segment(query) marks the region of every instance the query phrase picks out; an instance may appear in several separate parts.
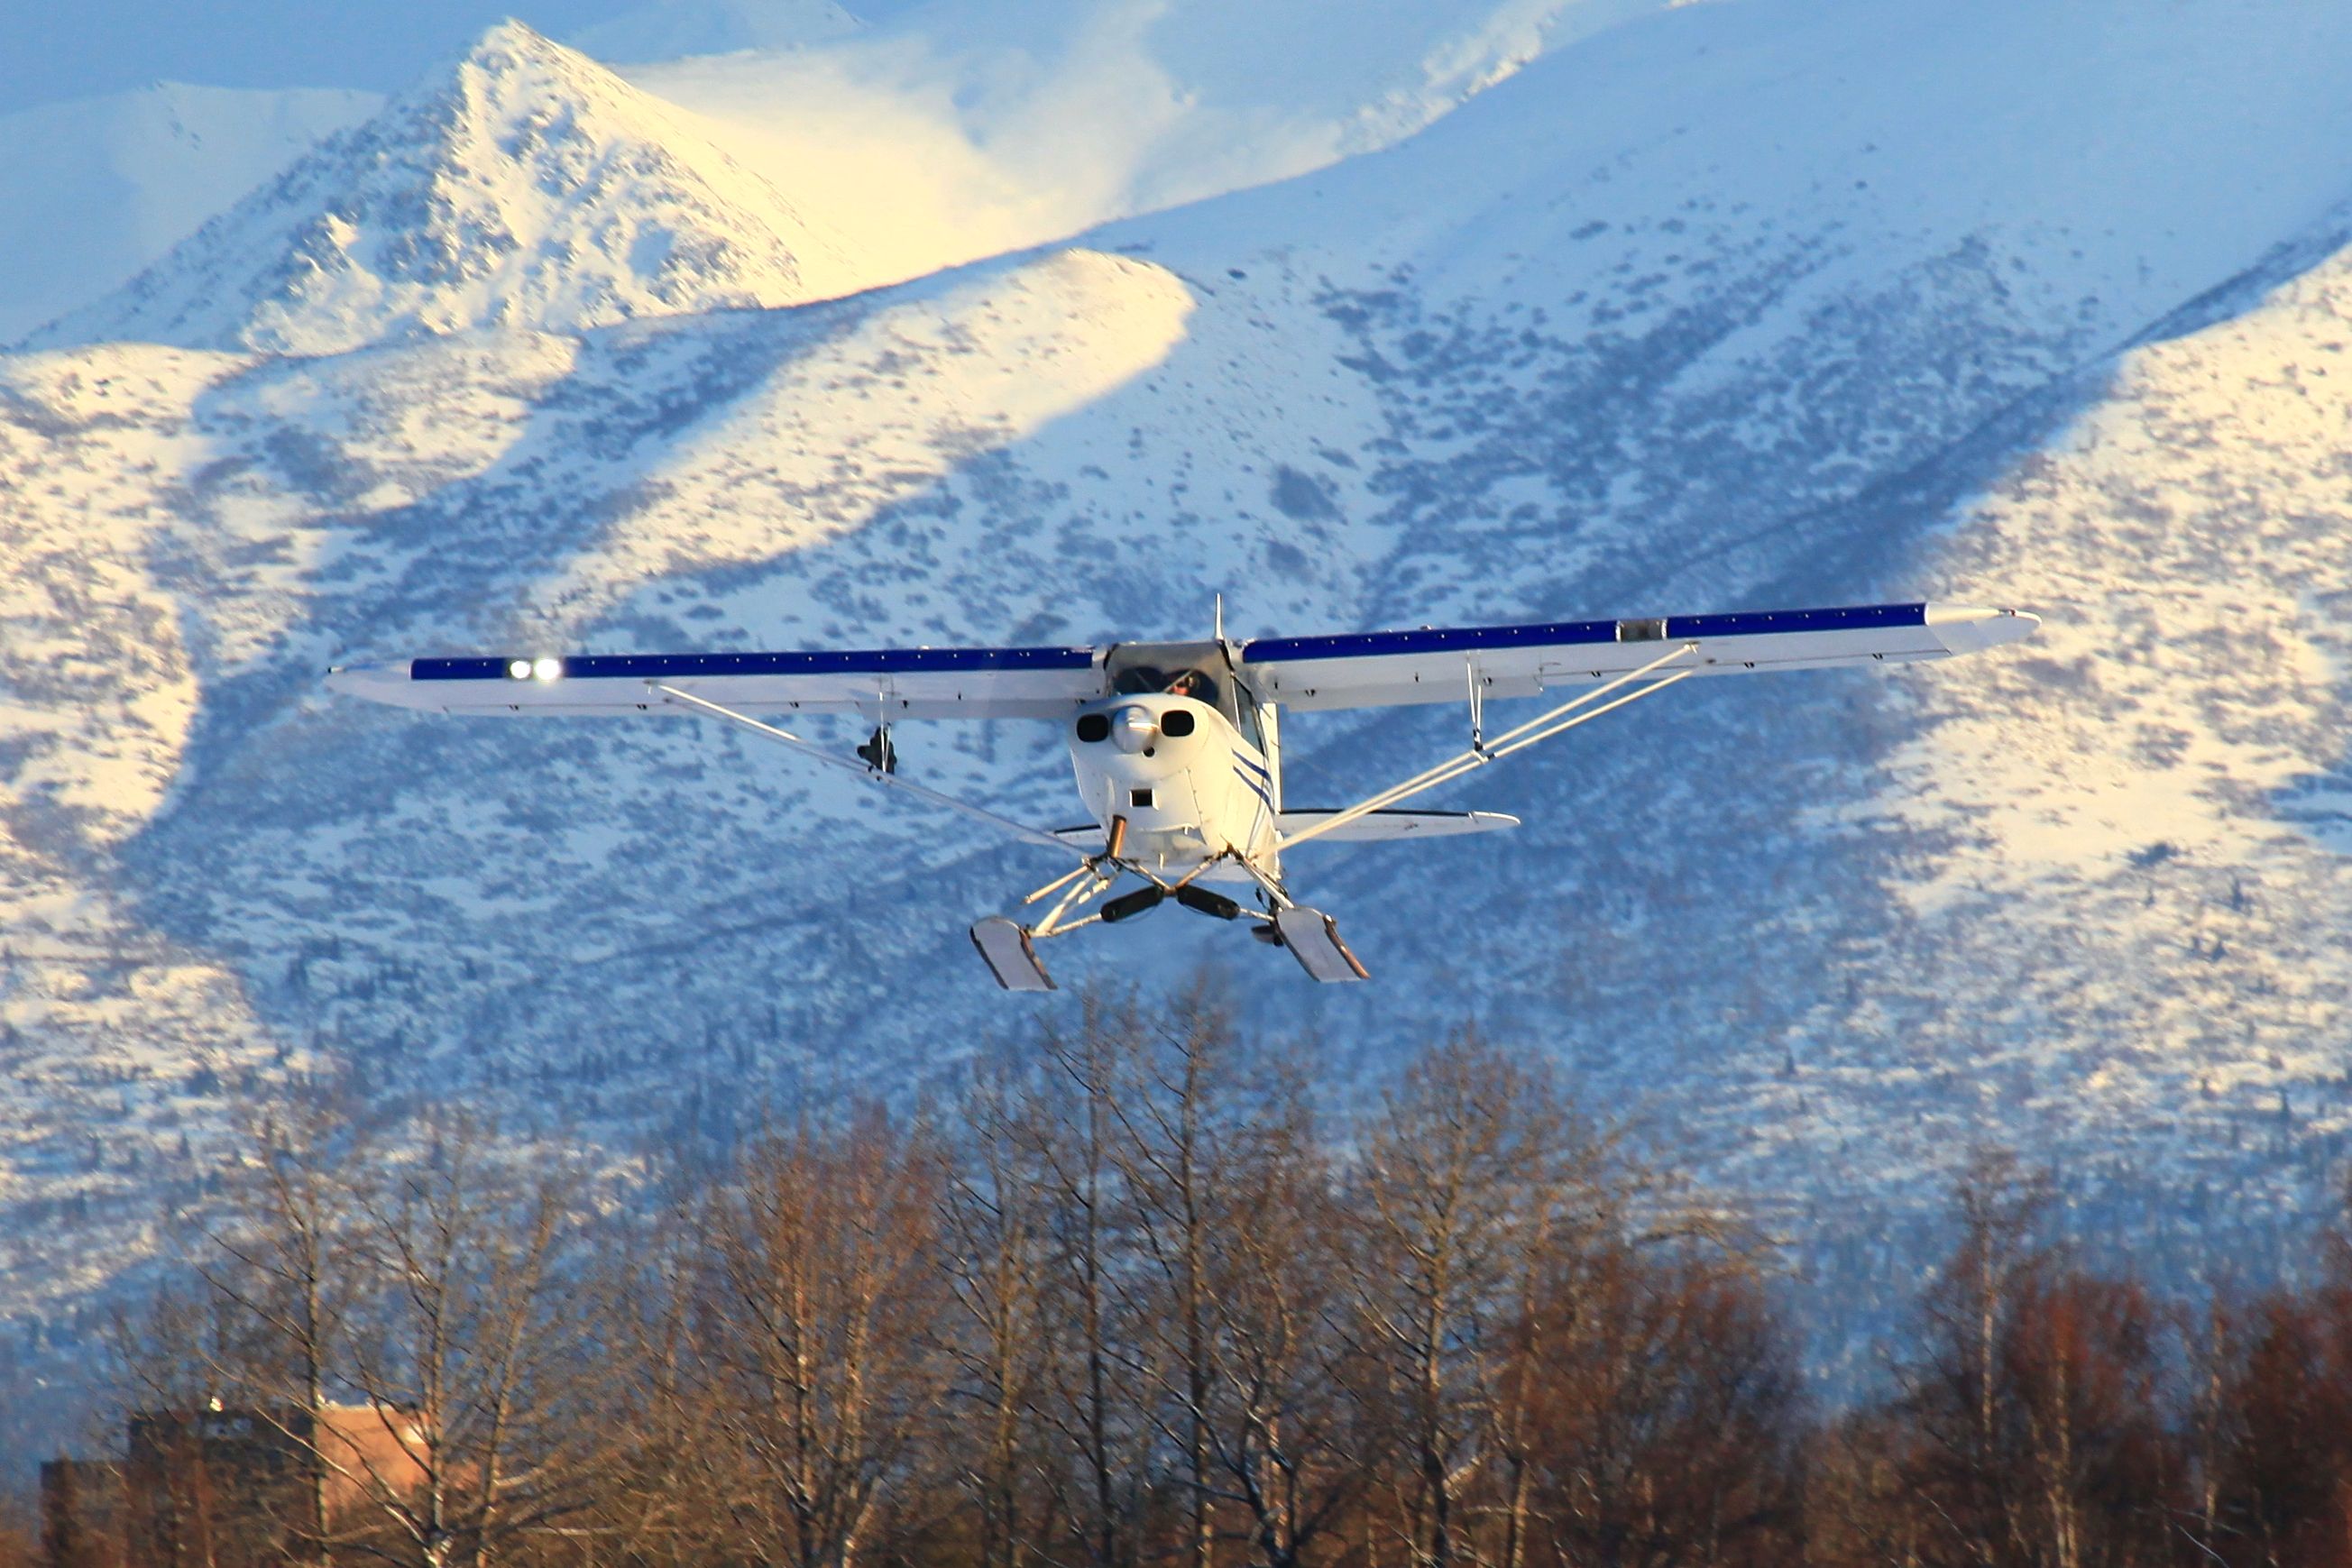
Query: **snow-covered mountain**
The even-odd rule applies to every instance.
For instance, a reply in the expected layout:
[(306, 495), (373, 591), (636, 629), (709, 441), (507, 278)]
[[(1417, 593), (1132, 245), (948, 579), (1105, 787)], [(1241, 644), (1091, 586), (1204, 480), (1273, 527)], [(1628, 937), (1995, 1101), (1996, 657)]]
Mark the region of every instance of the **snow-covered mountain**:
[[(1407, 137), (1542, 55), (1666, 6), (1664, 0), (933, 0), (813, 47), (764, 46), (680, 58), (619, 51), (631, 80), (707, 118), (736, 154), (827, 211), (890, 281), (1070, 235), (1099, 224), (1297, 175)], [(590, 49), (622, 41), (598, 31)]]
[(356, 91), (231, 89), (164, 82), (142, 89), (30, 109), (0, 117), (0, 208), (15, 238), (0, 251), (0, 342), (7, 342), (122, 284), (249, 191), (279, 172), (325, 136), (357, 122), (382, 106), (378, 95)]
[[(1801, 675), (1677, 694), (1479, 779), (1470, 803), (1528, 818), (1506, 841), (1301, 851), (1294, 870), (1378, 977), (1336, 994), (1306, 987), (1279, 956), (1172, 910), (1052, 950), (1065, 982), (1225, 969), (1259, 1022), (1316, 1052), (1336, 1093), (1412, 1036), (1463, 1019), (1558, 1054), (1594, 1102), (1779, 1225), (1826, 1288), (1825, 1355), (1854, 1349), (1917, 1260), (1944, 1174), (1982, 1138), (2068, 1163), (2085, 1229), (2180, 1270), (2273, 1268), (2341, 1172), (2352, 998), (2344, 679), (2352, 414), (2352, 14), (2273, 0), (1736, 2), (1650, 13), (1540, 54), (1387, 150), (898, 287), (782, 308), (644, 310), (585, 330), (507, 305), (562, 268), (483, 270), (461, 320), (314, 357), (118, 341), (0, 360), (0, 1052), (23, 1092), (0, 1107), (0, 1275), (26, 1319), (51, 1324), (151, 1240), (156, 1195), (187, 1195), (227, 1095), (331, 1061), (383, 1106), (453, 1092), (610, 1140), (722, 1138), (751, 1108), (794, 1093), (919, 1086), (1043, 1005), (1000, 995), (966, 949), (963, 925), (1054, 872), (687, 719), (543, 726), (416, 719), (328, 699), (316, 677), (331, 659), (495, 648), (861, 646), (1204, 634), (1216, 591), (1239, 634), (1930, 596), (2025, 604), (2046, 616), (2035, 644), (1932, 670)], [(1066, 766), (1051, 732), (944, 725), (900, 736), (906, 770), (1039, 821), (1066, 815)], [(1462, 716), (1414, 711), (1286, 725), (1294, 801), (1337, 803), (1458, 741)], [(158, 268), (215, 278), (224, 319), (275, 308), (274, 237), (230, 266), (232, 237), (214, 226)], [(447, 143), (387, 110), (383, 168)], [(508, 167), (495, 138), (469, 144), (468, 178)]]
[(686, 116), (518, 22), (497, 26), (448, 71), (313, 152), (116, 293), (33, 335), (29, 347), (125, 340), (300, 355), (335, 353), (400, 336), (493, 327), (570, 332), (644, 315), (794, 304), (855, 288), (864, 277), (839, 240), (703, 136)]
[[(818, 293), (839, 293), (1065, 237), (1105, 221), (1297, 173), (1406, 136), (1538, 55), (1664, 4), (1656, 0), (1381, 0), (1378, 7), (1326, 0), (1264, 6), (1235, 0), (1003, 0), (875, 8), (871, 26), (828, 0), (655, 0), (570, 36), (571, 47), (598, 60), (622, 61), (642, 94), (586, 135), (684, 154), (739, 218), (777, 227), (798, 271), (824, 273)], [(166, 87), (0, 119), (0, 209), (25, 214), (43, 239), (0, 269), (0, 342), (73, 311), (81, 313), (51, 342), (94, 340), (122, 330), (164, 333), (215, 279), (146, 279), (169, 303), (162, 326), (134, 299), (86, 308), (312, 145), (379, 105), (375, 95)], [(532, 46), (505, 50), (536, 75), (487, 60), (425, 90), (424, 120), (491, 124), (518, 100), (610, 99), (612, 89), (584, 59), (551, 64)], [(392, 143), (411, 149), (376, 204), (435, 201), (488, 173), (460, 126), (437, 148), (417, 141), (414, 116), (367, 139), (356, 157)], [(285, 211), (251, 215), (297, 233), (232, 237), (223, 258), (272, 252), (299, 277), (325, 208), (362, 194), (351, 155), (329, 162)], [(803, 257), (789, 244), (805, 224), (822, 224), (842, 267)], [(510, 175), (563, 189), (583, 172), (543, 155)], [(565, 221), (528, 212), (488, 214), (520, 235)], [(744, 169), (775, 188), (740, 198)], [(774, 218), (780, 190), (795, 214)]]

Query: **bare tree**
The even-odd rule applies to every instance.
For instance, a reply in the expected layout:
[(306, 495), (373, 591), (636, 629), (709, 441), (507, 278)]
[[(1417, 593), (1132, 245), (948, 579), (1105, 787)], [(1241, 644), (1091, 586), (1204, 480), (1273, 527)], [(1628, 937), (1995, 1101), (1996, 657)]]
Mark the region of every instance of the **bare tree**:
[(2228, 1289), (2216, 1286), (2200, 1311), (2182, 1310), (2181, 1336), (2185, 1350), (2183, 1413), (2184, 1462), (2194, 1480), (2194, 1518), (2182, 1528), (2209, 1551), (2221, 1534), (2222, 1482), (2232, 1450), (2242, 1438), (2242, 1390), (2235, 1386), (2248, 1314)]
[(1904, 1491), (1927, 1522), (1917, 1535), (1925, 1563), (2000, 1563), (2061, 1568), (2151, 1561), (2185, 1539), (2173, 1524), (2189, 1495), (2165, 1390), (2171, 1326), (2139, 1283), (2095, 1276), (2043, 1231), (2048, 1180), (2021, 1174), (2011, 1159), (1981, 1157), (1958, 1187), (1960, 1242), (1923, 1301), (1919, 1355), (1902, 1368), (1895, 1426)]
[(2007, 1151), (1989, 1150), (1977, 1153), (1954, 1190), (1960, 1240), (1921, 1303), (1923, 1354), (1902, 1370), (1903, 1406), (1916, 1448), (1906, 1469), (1906, 1483), (1941, 1527), (1928, 1543), (1970, 1562), (2007, 1561), (2024, 1549), (2027, 1501), (2013, 1487), (2001, 1354), (2004, 1326), (2020, 1294), (2031, 1280), (2054, 1270), (2058, 1255), (2045, 1233), (2051, 1195), (2046, 1176), (2025, 1173)]
[[(328, 1105), (318, 1100), (243, 1110), (225, 1167), (222, 1199), (184, 1238), (185, 1284), (160, 1291), (142, 1315), (119, 1320), (114, 1346), (128, 1406), (123, 1414), (188, 1415), (234, 1406), (239, 1419), (262, 1427), (294, 1472), (248, 1500), (261, 1513), (243, 1523), (247, 1531), (267, 1528), (271, 1552), (323, 1563), (335, 1540), (330, 1513), (331, 1466), (320, 1451), (318, 1413), (334, 1392), (342, 1315), (357, 1285), (351, 1239), (354, 1209), (346, 1181), (355, 1145)], [(203, 1464), (184, 1437), (171, 1446), (194, 1474)], [(197, 1528), (191, 1518), (156, 1526), (169, 1535)], [(177, 1509), (185, 1500), (173, 1488), (163, 1506)]]
[(208, 1229), (193, 1268), (216, 1301), (245, 1321), (253, 1335), (234, 1365), (214, 1362), (215, 1380), (239, 1404), (276, 1428), (299, 1459), (299, 1517), (291, 1522), (288, 1544), (298, 1555), (323, 1564), (335, 1541), (329, 1502), (333, 1460), (321, 1451), (319, 1417), (332, 1395), (343, 1322), (358, 1283), (352, 1249), (357, 1213), (348, 1176), (364, 1159), (364, 1148), (326, 1105), (304, 1100), (243, 1115), (238, 1158), (226, 1188), (227, 1212)]
[(1186, 1522), (1181, 1557), (1186, 1568), (1209, 1568), (1213, 1538), (1211, 1434), (1219, 1372), (1213, 1346), (1212, 1301), (1222, 1281), (1213, 1277), (1213, 1256), (1236, 1225), (1233, 1142), (1240, 1136), (1224, 1090), (1234, 1070), (1231, 1027), (1197, 983), (1144, 1036), (1123, 1062), (1132, 1076), (1105, 1098), (1117, 1127), (1108, 1155), (1118, 1175), (1136, 1266), (1118, 1281), (1139, 1340), (1134, 1358), (1159, 1396), (1143, 1406), (1180, 1457)]
[(0, 1492), (0, 1568), (30, 1568), (37, 1562), (48, 1568), (118, 1568), (124, 1561), (125, 1543), (120, 1531), (121, 1473), (118, 1467), (89, 1461), (76, 1461), (61, 1457), (42, 1468), (37, 1531), (19, 1516), (13, 1499)]
[(1015, 1073), (999, 1064), (990, 1067), (970, 1090), (962, 1106), (963, 1134), (955, 1145), (941, 1203), (941, 1262), (955, 1312), (942, 1343), (957, 1367), (952, 1410), (958, 1475), (978, 1510), (981, 1568), (1019, 1568), (1048, 1529), (1043, 1509), (1030, 1498), (1031, 1414), (1041, 1396), (1047, 1332), (1044, 1321), (1045, 1222), (1027, 1151), (1035, 1142), (1021, 1123), (1029, 1111), (1027, 1091)]
[(2221, 1358), (2217, 1449), (2211, 1475), (2214, 1524), (2203, 1539), (2213, 1554), (2228, 1562), (2275, 1568), (2310, 1568), (2343, 1563), (2352, 1552), (2352, 1240), (2339, 1231), (2322, 1239), (2323, 1276), (2308, 1290), (2273, 1290), (2243, 1308), (2240, 1345)]
[[(1329, 1118), (1294, 1060), (1245, 1043), (1201, 988), (1153, 1007), (1094, 996), (1066, 1027), (992, 1061), (935, 1127), (867, 1108), (773, 1130), (716, 1174), (679, 1166), (657, 1218), (601, 1221), (583, 1176), (455, 1117), (431, 1122), (421, 1143), (347, 1144), (329, 1121), (259, 1120), (187, 1277), (122, 1339), (154, 1405), (188, 1408), (216, 1396), (268, 1412), (308, 1467), (270, 1544), (316, 1568), (370, 1560), (412, 1568), (619, 1561), (656, 1568), (714, 1563), (803, 1568), (1653, 1568), (1786, 1562), (1808, 1549), (1796, 1511), (1804, 1417), (1786, 1330), (1728, 1233), (1683, 1221), (1537, 1067), (1463, 1034), (1423, 1052), (1364, 1115)], [(2103, 1515), (2141, 1478), (2169, 1476), (2138, 1413), (2163, 1406), (2151, 1307), (2052, 1264), (2028, 1193), (1991, 1176), (1963, 1194), (1965, 1242), (1922, 1316), (1928, 1354), (1827, 1467), (1853, 1558), (2120, 1568)], [(2280, 1331), (2267, 1385), (2233, 1356), (2217, 1386), (2279, 1412), (2259, 1453), (2242, 1419), (2217, 1424), (2210, 1519), (2247, 1518), (2247, 1487), (2277, 1498), (2284, 1440), (2328, 1406), (2288, 1400), (2286, 1369), (2333, 1375), (2332, 1329)]]
[(692, 1298), (693, 1360), (714, 1420), (712, 1463), (740, 1469), (718, 1488), (729, 1505), (729, 1521), (765, 1560), (798, 1568), (852, 1568), (887, 1487), (911, 1490), (952, 1371), (940, 1349), (950, 1303), (937, 1256), (941, 1190), (940, 1158), (928, 1134), (902, 1131), (879, 1112), (867, 1112), (838, 1133), (804, 1124), (753, 1145), (726, 1186), (710, 1196), (699, 1218), (706, 1259)]
[(620, 1362), (608, 1413), (615, 1450), (582, 1525), (622, 1560), (666, 1568), (689, 1568), (714, 1560), (717, 1543), (727, 1534), (738, 1474), (724, 1461), (726, 1417), (707, 1395), (708, 1377), (700, 1361), (698, 1281), (707, 1270), (708, 1238), (701, 1233), (703, 1193), (688, 1191), (646, 1218), (607, 1258), (602, 1274), (612, 1354)]
[(370, 1554), (420, 1568), (480, 1567), (583, 1505), (604, 1428), (594, 1404), (595, 1370), (583, 1357), (593, 1341), (571, 1273), (583, 1241), (582, 1177), (544, 1154), (541, 1170), (527, 1175), (496, 1155), (492, 1131), (457, 1115), (429, 1123), (426, 1148), (362, 1187), (356, 1247), (365, 1269), (366, 1305), (348, 1313), (350, 1351), (344, 1378), (369, 1416), (318, 1446), (329, 1467), (380, 1527), (355, 1543)]
[(1801, 1538), (1801, 1396), (1793, 1354), (1758, 1280), (1741, 1259), (1704, 1238), (1655, 1246), (1634, 1237), (1603, 1236), (1555, 1258), (1529, 1329), (1524, 1447), (1530, 1480), (1529, 1539), (1531, 1555), (1580, 1568), (1669, 1568), (1680, 1564), (1787, 1562)]
[(1113, 1155), (1121, 1134), (1116, 1103), (1129, 1081), (1140, 1029), (1133, 1005), (1087, 997), (1075, 1038), (1048, 1030), (1042, 1042), (1045, 1079), (1023, 1122), (1047, 1243), (1041, 1279), (1049, 1346), (1034, 1413), (1061, 1452), (1046, 1476), (1065, 1494), (1055, 1511), (1068, 1522), (1073, 1554), (1092, 1568), (1131, 1568), (1140, 1555), (1143, 1511), (1155, 1480), (1153, 1437), (1133, 1325), (1121, 1312), (1129, 1249), (1127, 1197)]
[(1387, 1469), (1392, 1439), (1362, 1386), (1380, 1375), (1356, 1352), (1350, 1332), (1356, 1303), (1349, 1287), (1347, 1230), (1334, 1188), (1331, 1162), (1295, 1086), (1275, 1086), (1260, 1100), (1261, 1111), (1222, 1149), (1221, 1179), (1228, 1193), (1212, 1241), (1213, 1285), (1206, 1311), (1215, 1378), (1203, 1423), (1218, 1496), (1243, 1515), (1254, 1560), (1267, 1568), (1300, 1568), (1360, 1511), (1370, 1479)]
[(1350, 1175), (1352, 1335), (1362, 1359), (1381, 1369), (1404, 1468), (1396, 1486), (1409, 1546), (1417, 1563), (1445, 1568), (1474, 1553), (1465, 1494), (1491, 1458), (1504, 1380), (1496, 1375), (1522, 1312), (1529, 1260), (1557, 1232), (1562, 1207), (1578, 1190), (1579, 1140), (1564, 1103), (1547, 1078), (1463, 1034), (1432, 1050), (1409, 1067), (1365, 1132)]
[(354, 1554), (431, 1568), (483, 1564), (576, 1504), (596, 1424), (586, 1420), (583, 1301), (562, 1271), (580, 1234), (579, 1183), (562, 1165), (525, 1176), (490, 1131), (453, 1116), (427, 1120), (422, 1151), (366, 1146), (345, 1132), (327, 1107), (302, 1102), (248, 1115), (224, 1200), (191, 1246), (187, 1286), (163, 1294), (119, 1336), (132, 1406), (155, 1414), (149, 1429), (174, 1450), (166, 1468), (200, 1478), (206, 1469), (196, 1427), (210, 1412), (257, 1431), (273, 1469), (267, 1486), (239, 1480), (240, 1505), (268, 1516), (237, 1520), (241, 1553), (287, 1554), (315, 1563)]

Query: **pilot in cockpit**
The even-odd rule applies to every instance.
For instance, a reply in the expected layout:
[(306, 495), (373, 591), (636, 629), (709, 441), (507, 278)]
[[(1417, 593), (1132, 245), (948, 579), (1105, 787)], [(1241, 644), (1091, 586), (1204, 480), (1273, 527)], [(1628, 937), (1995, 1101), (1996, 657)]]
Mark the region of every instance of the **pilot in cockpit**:
[(1168, 694), (1185, 697), (1213, 706), (1216, 700), (1215, 685), (1209, 677), (1196, 670), (1183, 670), (1169, 679), (1163, 689)]

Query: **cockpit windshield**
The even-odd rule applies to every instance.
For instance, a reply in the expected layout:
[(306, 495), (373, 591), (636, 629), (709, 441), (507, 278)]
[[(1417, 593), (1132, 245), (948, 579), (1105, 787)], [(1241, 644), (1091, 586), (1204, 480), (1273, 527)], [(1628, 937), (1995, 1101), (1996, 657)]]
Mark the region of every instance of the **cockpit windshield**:
[(1183, 696), (1215, 707), (1222, 707), (1217, 680), (1202, 670), (1186, 668), (1170, 670), (1151, 665), (1133, 665), (1118, 672), (1113, 680), (1114, 691), (1119, 695), (1167, 694)]
[(1106, 672), (1111, 692), (1118, 695), (1168, 694), (1183, 696), (1214, 708), (1254, 745), (1263, 744), (1256, 702), (1233, 670), (1230, 648), (1210, 641), (1182, 643), (1133, 643), (1114, 645), (1108, 657)]

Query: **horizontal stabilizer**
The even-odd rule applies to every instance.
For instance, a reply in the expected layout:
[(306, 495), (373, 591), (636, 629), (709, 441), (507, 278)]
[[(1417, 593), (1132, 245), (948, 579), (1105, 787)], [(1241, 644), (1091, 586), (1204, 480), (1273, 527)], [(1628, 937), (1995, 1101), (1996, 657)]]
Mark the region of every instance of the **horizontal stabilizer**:
[[(1461, 812), (1394, 810), (1370, 812), (1332, 831), (1316, 835), (1319, 841), (1382, 841), (1411, 838), (1435, 838), (1506, 830), (1521, 825), (1518, 818), (1503, 813), (1474, 811)], [(1277, 821), (1281, 836), (1288, 838), (1340, 813), (1339, 809), (1284, 810)]]

